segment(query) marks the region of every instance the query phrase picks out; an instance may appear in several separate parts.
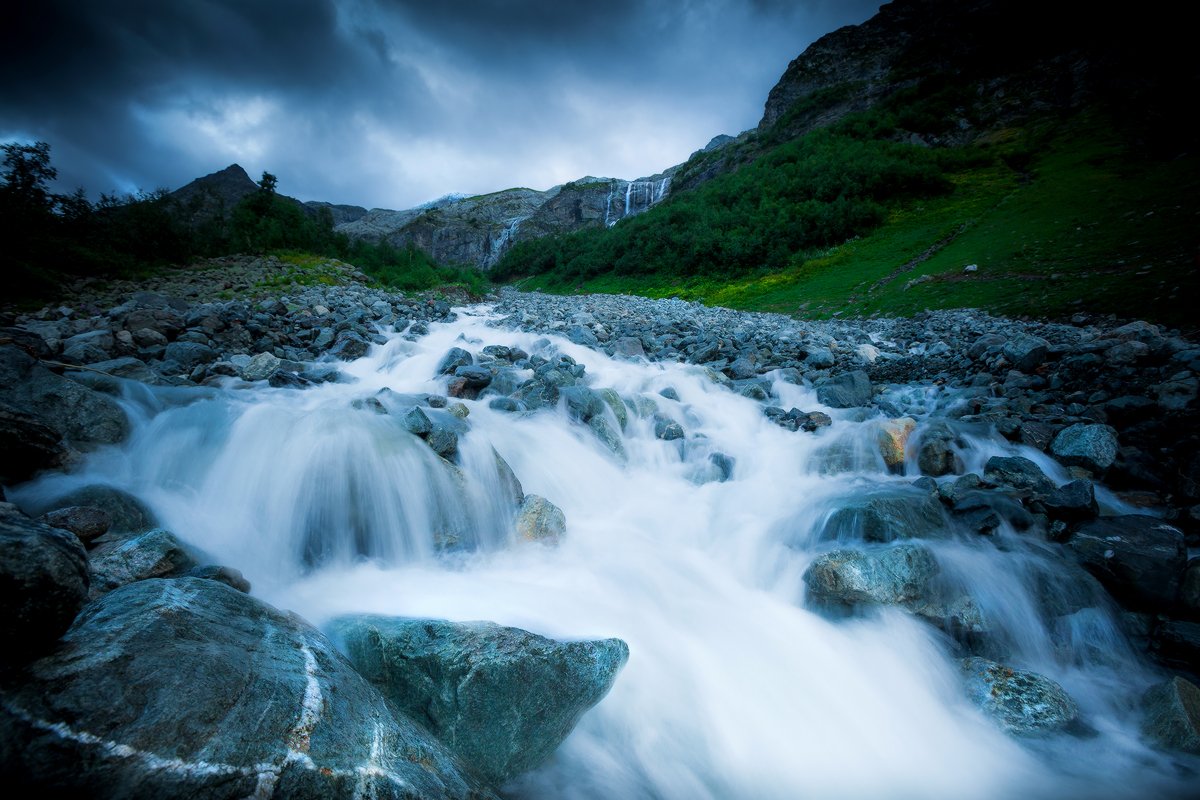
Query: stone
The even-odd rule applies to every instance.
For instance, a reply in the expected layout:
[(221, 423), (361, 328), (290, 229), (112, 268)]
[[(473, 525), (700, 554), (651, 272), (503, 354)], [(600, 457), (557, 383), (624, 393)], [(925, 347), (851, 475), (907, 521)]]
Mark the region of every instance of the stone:
[(855, 370), (830, 378), (823, 379), (816, 384), (817, 399), (821, 404), (834, 408), (849, 408), (866, 406), (870, 404), (872, 397), (872, 387), (867, 373), (861, 370)]
[(93, 506), (67, 506), (50, 512), (41, 516), (38, 520), (52, 527), (72, 532), (85, 544), (107, 533), (112, 524), (111, 516), (103, 509)]
[(902, 472), (904, 467), (906, 446), (912, 433), (916, 427), (916, 421), (910, 417), (887, 420), (880, 424), (877, 434), (877, 442), (886, 467), (893, 472)]
[(1081, 565), (1095, 576), (1116, 599), (1135, 608), (1165, 609), (1174, 604), (1187, 560), (1187, 554), (1183, 532), (1157, 518), (1140, 514), (1097, 518), (1083, 524), (1066, 544)]
[(182, 798), (288, 797), (300, 800), (372, 798), (449, 798), (479, 800), (495, 797), (449, 750), (411, 720), (394, 712), (378, 690), (361, 677), (325, 636), (293, 614), (286, 614), (217, 581), (186, 577), (141, 581), (108, 593), (81, 614), (52, 655), (31, 664), (21, 684), (8, 690), (0, 707), (0, 773), (18, 778), (21, 791), (73, 796)]
[(158, 526), (158, 520), (145, 504), (127, 492), (105, 484), (90, 484), (59, 497), (50, 502), (35, 505), (31, 512), (41, 514), (70, 507), (84, 506), (97, 508), (107, 514), (110, 520), (109, 533), (139, 533)]
[(247, 381), (255, 381), (268, 380), (281, 368), (281, 359), (269, 352), (262, 352), (252, 358), (249, 364), (241, 370), (241, 377)]
[(183, 373), (189, 373), (197, 367), (217, 361), (219, 357), (218, 353), (207, 345), (195, 342), (177, 341), (167, 345), (164, 354), (164, 360), (178, 365)]
[(1063, 730), (1078, 718), (1079, 710), (1074, 701), (1059, 684), (1037, 673), (1016, 669), (980, 657), (971, 657), (960, 661), (965, 686), (969, 699), (1005, 732), (1017, 736), (1040, 736)]
[(485, 367), (470, 365), (456, 367), (453, 374), (456, 378), (463, 379), (467, 388), (471, 390), (478, 390), (484, 388), (492, 382), (493, 376), (490, 370)]
[(607, 406), (600, 394), (587, 387), (579, 385), (561, 388), (560, 393), (560, 399), (564, 402), (568, 415), (582, 422), (587, 423), (594, 417), (603, 414)]
[(1200, 688), (1180, 676), (1175, 677), (1156, 685), (1146, 691), (1142, 699), (1143, 716), (1142, 730), (1146, 737), (1160, 747), (1200, 755)]
[(129, 421), (121, 407), (110, 397), (52, 372), (15, 347), (0, 345), (0, 403), (38, 420), (71, 444), (87, 446), (119, 443), (129, 434)]
[(196, 566), (196, 561), (183, 543), (170, 532), (162, 529), (154, 529), (143, 533), (109, 538), (103, 537), (91, 553), (92, 578), (91, 595), (92, 599), (126, 584), (151, 578), (181, 575)]
[(1018, 370), (1025, 373), (1032, 372), (1046, 360), (1049, 352), (1049, 344), (1045, 339), (1022, 333), (1008, 340), (1002, 348), (1003, 356)]
[(1073, 466), (1081, 466), (1096, 474), (1102, 474), (1115, 462), (1118, 451), (1118, 443), (1115, 431), (1107, 425), (1079, 423), (1068, 427), (1059, 432), (1051, 444), (1051, 453), (1062, 463)]
[(628, 646), (620, 639), (559, 642), (518, 629), (487, 622), (459, 622), (364, 615), (337, 618), (329, 625), (357, 670), (401, 711), (425, 727), (491, 783), (499, 784), (542, 763), (550, 756), (586, 712), (606, 695), (629, 656)]
[(939, 566), (929, 549), (916, 543), (903, 543), (885, 549), (867, 551), (852, 549), (835, 550), (818, 556), (805, 572), (803, 577), (809, 598), (820, 604), (848, 605), (891, 605), (904, 606), (925, 601), (930, 591), (930, 584), (939, 571)]
[(684, 439), (685, 434), (683, 428), (678, 422), (662, 414), (655, 414), (654, 434), (656, 438), (665, 441), (671, 441)]
[(0, 482), (13, 484), (27, 480), (40, 471), (59, 468), (66, 464), (71, 458), (71, 450), (63, 441), (60, 433), (33, 415), (0, 403)]
[(428, 435), (432, 429), (432, 423), (426, 414), (418, 407), (412, 407), (401, 416), (401, 423), (405, 429), (414, 434), (420, 436)]
[(1031, 527), (1034, 521), (1032, 515), (1014, 498), (1001, 492), (978, 490), (957, 491), (951, 511), (959, 525), (981, 535), (993, 535), (1005, 520), (1016, 530), (1025, 530)]
[(917, 490), (905, 490), (874, 496), (839, 509), (831, 514), (823, 527), (819, 540), (845, 542), (864, 541), (885, 543), (901, 539), (926, 538), (942, 538), (948, 533), (941, 504), (935, 497)]
[(461, 348), (453, 347), (445, 354), (439, 362), (435, 371), (435, 376), (446, 375), (453, 374), (457, 367), (474, 365), (474, 358), (469, 352)]
[(558, 507), (545, 498), (537, 495), (526, 494), (516, 515), (515, 528), (518, 538), (525, 541), (555, 544), (565, 535), (566, 525), (565, 515)]
[(623, 337), (614, 341), (612, 345), (614, 355), (629, 358), (645, 358), (646, 354), (641, 340), (635, 337)]
[(628, 422), (628, 410), (618, 393), (613, 388), (604, 388), (599, 390), (599, 395), (613, 414), (619, 426), (622, 431), (626, 429)]
[(0, 650), (0, 664), (12, 664), (25, 661), (46, 651), (67, 629), (87, 600), (90, 583), (88, 558), (80, 541), (72, 533), (30, 519), (8, 505), (0, 515), (0, 619), (0, 632), (4, 645)]
[(184, 573), (190, 577), (217, 581), (231, 587), (240, 592), (247, 593), (251, 592), (251, 584), (240, 571), (232, 567), (215, 565), (196, 566)]
[(369, 351), (371, 344), (359, 334), (351, 330), (346, 330), (338, 335), (333, 345), (328, 351), (329, 355), (343, 361), (351, 361), (365, 356)]
[(1054, 485), (1034, 462), (1021, 456), (1004, 457), (995, 455), (986, 462), (983, 477), (989, 482), (1021, 491), (1043, 494), (1048, 494), (1054, 490)]
[(1053, 490), (1040, 501), (1048, 516), (1052, 519), (1075, 522), (1091, 519), (1098, 515), (1099, 509), (1095, 496), (1094, 485), (1090, 480), (1080, 479), (1068, 483)]

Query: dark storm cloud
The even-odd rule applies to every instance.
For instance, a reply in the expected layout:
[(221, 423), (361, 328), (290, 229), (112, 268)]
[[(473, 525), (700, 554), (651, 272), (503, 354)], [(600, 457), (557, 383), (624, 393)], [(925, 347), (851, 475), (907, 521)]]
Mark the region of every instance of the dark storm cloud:
[(279, 175), (281, 190), (301, 197), (402, 208), (449, 191), (484, 192), (515, 185), (544, 187), (588, 173), (634, 178), (676, 163), (716, 133), (733, 133), (756, 124), (766, 93), (790, 60), (822, 32), (869, 17), (876, 2), (773, 2), (612, 0), (608, 3), (381, 0), (72, 2), (54, 1), (24, 5), (6, 22), (0, 53), (0, 137), (49, 140), (65, 188), (82, 185), (92, 192), (177, 185), (238, 160), (255, 176), (265, 168)]

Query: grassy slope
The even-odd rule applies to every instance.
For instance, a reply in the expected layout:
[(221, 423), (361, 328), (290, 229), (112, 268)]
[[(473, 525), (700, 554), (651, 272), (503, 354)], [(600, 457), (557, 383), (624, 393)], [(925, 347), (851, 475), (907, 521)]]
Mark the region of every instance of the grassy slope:
[[(1200, 296), (1196, 265), (1200, 235), (1200, 159), (1192, 155), (1168, 163), (1133, 158), (1107, 128), (1078, 121), (1044, 145), (1026, 175), (999, 163), (954, 174), (955, 191), (947, 196), (911, 202), (892, 209), (885, 224), (868, 235), (829, 250), (796, 259), (783, 271), (729, 281), (697, 278), (678, 285), (660, 279), (604, 275), (582, 283), (581, 290), (683, 297), (736, 308), (800, 313), (806, 316), (904, 314), (938, 308), (977, 307), (1004, 314), (1061, 317), (1079, 311), (1150, 319), (1189, 328), (1198, 325), (1187, 298)], [(540, 275), (522, 282), (524, 288), (552, 288)], [(979, 266), (973, 274), (962, 271), (968, 263)]]

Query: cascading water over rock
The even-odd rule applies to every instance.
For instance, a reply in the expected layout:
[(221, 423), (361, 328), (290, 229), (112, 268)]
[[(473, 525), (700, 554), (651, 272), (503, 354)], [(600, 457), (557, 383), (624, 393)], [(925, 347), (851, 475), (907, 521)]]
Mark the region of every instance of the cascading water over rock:
[[(698, 366), (613, 359), (570, 340), (495, 327), (488, 307), (474, 307), (420, 336), (399, 332), (343, 368), (344, 380), (300, 390), (231, 383), (222, 388), (154, 389), (132, 385), (123, 398), (135, 429), (127, 443), (96, 451), (75, 474), (49, 476), (20, 488), (13, 498), (30, 507), (85, 484), (105, 482), (135, 493), (179, 538), (244, 572), (260, 597), (321, 624), (346, 613), (493, 621), (555, 638), (619, 637), (629, 644), (629, 662), (608, 696), (588, 714), (548, 763), (508, 784), (506, 793), (521, 798), (932, 797), (1138, 797), (1184, 793), (1169, 756), (1148, 748), (1136, 735), (1135, 698), (1158, 679), (1131, 650), (1104, 591), (1050, 541), (1022, 533), (1020, 516), (1004, 507), (970, 508), (969, 488), (951, 476), (915, 486), (913, 447), (954, 395), (931, 387), (896, 388), (885, 401), (916, 423), (898, 428), (863, 409), (821, 405), (814, 390), (770, 373), (758, 388), (780, 405), (824, 413), (827, 424), (788, 429)], [(1063, 695), (1061, 716), (1018, 741), (999, 724), (970, 702), (960, 659), (969, 654), (977, 674), (1009, 676), (992, 663), (1017, 664)], [(1058, 487), (1071, 476), (1042, 453), (1008, 444), (981, 427), (965, 425), (939, 433), (950, 465), (983, 475), (994, 456), (1027, 457)], [(529, 496), (545, 498), (567, 521), (556, 546), (518, 536), (518, 507)], [(458, 383), (459, 400), (445, 400), (456, 371), (482, 366), (493, 373), (490, 384)], [(438, 375), (443, 356), (454, 346), (476, 361)], [(854, 582), (881, 571), (889, 580), (858, 591)], [(1103, 490), (1097, 498), (1109, 511), (1127, 511)], [(514, 391), (538, 376), (538, 392)], [(987, 518), (984, 536), (967, 521)]]

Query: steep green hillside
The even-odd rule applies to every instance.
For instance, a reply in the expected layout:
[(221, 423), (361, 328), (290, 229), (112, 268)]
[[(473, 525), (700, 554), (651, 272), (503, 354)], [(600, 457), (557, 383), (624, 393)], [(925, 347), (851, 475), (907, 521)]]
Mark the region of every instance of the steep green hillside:
[[(860, 214), (830, 215), (833, 226), (809, 228), (799, 214), (770, 210), (775, 185), (788, 171), (790, 153), (807, 150), (811, 134), (734, 173), (715, 179), (613, 229), (530, 243), (501, 263), (502, 275), (522, 277), (521, 287), (558, 291), (601, 291), (684, 297), (738, 308), (800, 313), (808, 316), (906, 314), (932, 308), (977, 307), (1008, 314), (1064, 316), (1081, 310), (1147, 318), (1194, 328), (1195, 316), (1183, 300), (1200, 295), (1196, 261), (1200, 248), (1200, 159), (1193, 155), (1157, 159), (1138, 153), (1100, 116), (1091, 114), (1037, 129), (1001, 131), (980, 146), (939, 150), (886, 144), (882, 171), (870, 173), (894, 192), (837, 195), (831, 208), (868, 210)], [(750, 259), (732, 260), (726, 254), (740, 238), (770, 244), (756, 269)], [(820, 147), (830, 160), (818, 170), (825, 175), (848, 175), (842, 149)], [(854, 140), (855, 130), (871, 117), (850, 118), (821, 137)], [(707, 252), (680, 246), (698, 239), (711, 247)], [(912, 158), (903, 170), (891, 158)], [(814, 219), (823, 217), (820, 208), (810, 207)], [(710, 207), (730, 209), (724, 216)]]

